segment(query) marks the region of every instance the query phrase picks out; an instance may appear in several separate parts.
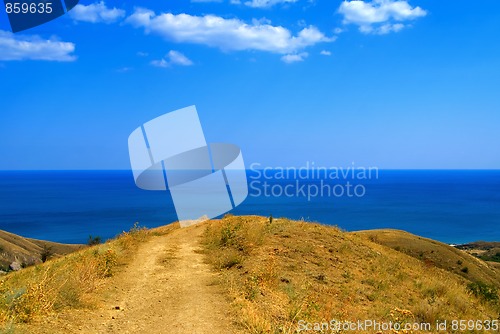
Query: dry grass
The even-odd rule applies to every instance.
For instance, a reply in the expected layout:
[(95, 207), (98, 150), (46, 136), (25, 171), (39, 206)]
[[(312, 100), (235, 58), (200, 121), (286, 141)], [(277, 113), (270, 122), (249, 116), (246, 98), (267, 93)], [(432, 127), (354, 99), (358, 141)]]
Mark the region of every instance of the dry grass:
[(222, 220), (211, 222), (204, 236), (204, 247), (208, 260), (221, 274), (221, 281), (233, 303), (236, 321), (249, 333), (296, 333), (299, 319), (312, 323), (327, 322), (333, 319), (344, 321), (371, 320), (401, 322), (433, 322), (440, 320), (465, 319), (497, 319), (500, 315), (498, 306), (473, 295), (467, 287), (469, 280), (441, 269), (431, 263), (420, 260), (371, 241), (364, 236), (342, 232), (339, 228), (275, 218), (271, 224), (266, 217), (226, 217)]
[(167, 231), (141, 229), (136, 225), (128, 232), (124, 232), (118, 237), (104, 244), (89, 247), (61, 258), (50, 260), (45, 263), (7, 274), (0, 281), (0, 331), (7, 331), (18, 323), (27, 323), (52, 313), (56, 313), (68, 308), (92, 308), (96, 302), (96, 297), (108, 278), (112, 276), (121, 267), (126, 264), (140, 243), (153, 235)]
[(386, 229), (388, 230), (374, 230), (357, 232), (353, 233), (362, 236), (368, 240), (391, 248), (416, 258), (429, 264), (454, 273), (474, 282), (483, 282), (500, 287), (500, 273), (491, 265), (464, 251), (437, 241), (417, 236), (403, 231)]
[(63, 244), (27, 238), (4, 231), (0, 230), (0, 269), (3, 270), (8, 271), (9, 266), (12, 262), (16, 261), (25, 266), (36, 264), (42, 262), (42, 254), (46, 251), (51, 258), (56, 258), (66, 254), (68, 254), (80, 249), (84, 248), (84, 245), (68, 244)]

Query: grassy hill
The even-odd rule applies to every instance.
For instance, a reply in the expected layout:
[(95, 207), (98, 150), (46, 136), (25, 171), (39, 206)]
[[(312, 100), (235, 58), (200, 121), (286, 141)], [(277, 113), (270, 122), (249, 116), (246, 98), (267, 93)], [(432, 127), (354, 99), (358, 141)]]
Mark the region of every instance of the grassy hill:
[[(434, 266), (454, 273), (474, 282), (483, 282), (500, 286), (500, 272), (493, 265), (481, 260), (474, 256), (455, 247), (450, 246), (437, 241), (413, 235), (407, 232), (396, 230), (372, 230), (356, 232), (355, 234), (364, 237), (373, 242), (386, 246), (415, 258), (419, 259), (430, 266)], [(470, 245), (471, 249), (478, 249), (473, 247), (477, 247)]]
[(10, 264), (15, 261), (19, 262), (20, 264), (29, 265), (42, 262), (42, 257), (58, 257), (75, 251), (84, 247), (84, 245), (68, 244), (64, 244), (26, 238), (4, 231), (0, 230), (0, 269), (7, 270)]
[[(291, 333), (296, 329), (300, 320), (310, 324), (316, 324), (332, 320), (345, 321), (368, 320), (403, 323), (424, 322), (435, 324), (437, 320), (470, 319), (499, 319), (500, 309), (498, 302), (499, 272), (480, 260), (447, 245), (399, 231), (371, 231), (356, 233), (347, 233), (337, 228), (317, 224), (280, 219), (269, 220), (261, 217), (228, 217), (209, 225), (204, 237), (205, 251), (211, 264), (221, 272), (221, 284), (225, 286), (235, 308), (236, 316), (249, 333)], [(467, 273), (462, 270), (466, 265), (469, 269)]]
[[(335, 227), (299, 221), (251, 216), (237, 217), (227, 216), (223, 219), (210, 221), (187, 229), (205, 229), (201, 235), (199, 252), (216, 273), (213, 284), (218, 286), (230, 304), (231, 319), (224, 319), (236, 324), (245, 333), (296, 333), (302, 326), (327, 323), (334, 319), (340, 322), (372, 321), (397, 323), (401, 325), (459, 319), (491, 320), (500, 318), (498, 269), (467, 253), (444, 244), (400, 231), (384, 230), (349, 233)], [(43, 317), (56, 317), (61, 312), (95, 308), (99, 299), (110, 292), (115, 285), (115, 276), (129, 266), (130, 260), (141, 246), (147, 247), (153, 236), (166, 235), (179, 228), (179, 224), (172, 224), (161, 228), (150, 230), (136, 228), (105, 244), (86, 248), (65, 256), (7, 275), (0, 280), (0, 320), (6, 326), (20, 331), (24, 328), (41, 328), (37, 323)], [(367, 333), (406, 333), (403, 331), (383, 331), (367, 328)], [(448, 331), (450, 333), (481, 333), (482, 331)], [(165, 254), (169, 258), (182, 256), (178, 254)], [(336, 333), (324, 329), (316, 333)]]

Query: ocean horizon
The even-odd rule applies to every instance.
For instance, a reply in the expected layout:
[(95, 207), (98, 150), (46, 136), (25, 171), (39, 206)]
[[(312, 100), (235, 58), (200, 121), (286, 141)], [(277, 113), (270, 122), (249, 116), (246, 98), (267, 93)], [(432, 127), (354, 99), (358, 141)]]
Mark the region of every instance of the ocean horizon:
[[(236, 215), (257, 215), (289, 218), (337, 226), (348, 231), (385, 228), (398, 229), (450, 244), (458, 244), (476, 241), (500, 241), (500, 170), (387, 170), (377, 170), (377, 177), (368, 178), (346, 175), (336, 178), (323, 174), (285, 175), (276, 170), (258, 171), (248, 169), (249, 195), (242, 204), (229, 213)], [(0, 171), (0, 229), (26, 237), (66, 243), (86, 243), (89, 235), (109, 239), (129, 229), (137, 222), (142, 226), (151, 228), (171, 223), (177, 220), (173, 204), (168, 191), (145, 191), (136, 187), (130, 170), (95, 170), (73, 171)]]

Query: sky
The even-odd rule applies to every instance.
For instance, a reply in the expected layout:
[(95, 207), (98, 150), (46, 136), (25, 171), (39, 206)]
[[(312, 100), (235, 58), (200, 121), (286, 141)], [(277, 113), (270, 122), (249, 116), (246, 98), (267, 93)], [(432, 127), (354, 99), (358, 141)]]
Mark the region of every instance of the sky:
[(500, 169), (500, 37), (500, 2), (493, 0), (468, 2), (417, 0), (406, 1), (386, 0), (357, 1), (315, 0), (257, 0), (95, 1), (82, 0), (73, 10), (58, 19), (19, 33), (12, 33), (5, 12), (0, 10), (0, 170), (43, 170), (130, 169), (127, 144), (128, 136), (140, 125), (165, 113), (196, 104), (207, 142), (231, 143), (240, 146), (247, 167), (256, 163), (263, 167), (300, 167), (312, 162), (323, 167), (361, 166), (385, 169)]

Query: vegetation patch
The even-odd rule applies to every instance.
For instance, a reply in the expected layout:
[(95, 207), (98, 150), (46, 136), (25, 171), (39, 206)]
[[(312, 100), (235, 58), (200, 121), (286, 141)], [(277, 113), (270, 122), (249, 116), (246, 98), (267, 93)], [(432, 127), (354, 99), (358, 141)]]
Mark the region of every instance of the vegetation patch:
[[(223, 219), (210, 222), (203, 236), (203, 249), (207, 260), (220, 275), (220, 282), (232, 302), (235, 322), (239, 324), (246, 333), (297, 333), (299, 321), (311, 323), (324, 323), (332, 320), (345, 321), (372, 320), (382, 322), (432, 322), (457, 319), (496, 319), (500, 311), (497, 304), (484, 301), (498, 298), (498, 291), (492, 288), (497, 285), (490, 282), (487, 289), (481, 285), (470, 285), (471, 281), (461, 276), (482, 277), (481, 269), (473, 264), (477, 259), (462, 258), (459, 250), (452, 251), (445, 244), (431, 244), (419, 250), (415, 245), (422, 239), (408, 236), (407, 243), (399, 245), (399, 252), (383, 245), (384, 237), (377, 234), (370, 236), (345, 232), (335, 227), (278, 218), (228, 216)], [(447, 252), (453, 255), (447, 260), (455, 267), (455, 271), (446, 271), (436, 266), (444, 262), (438, 256)]]
[(498, 289), (496, 286), (483, 283), (484, 282), (472, 282), (467, 285), (468, 290), (475, 296), (487, 302), (497, 304), (499, 300)]

